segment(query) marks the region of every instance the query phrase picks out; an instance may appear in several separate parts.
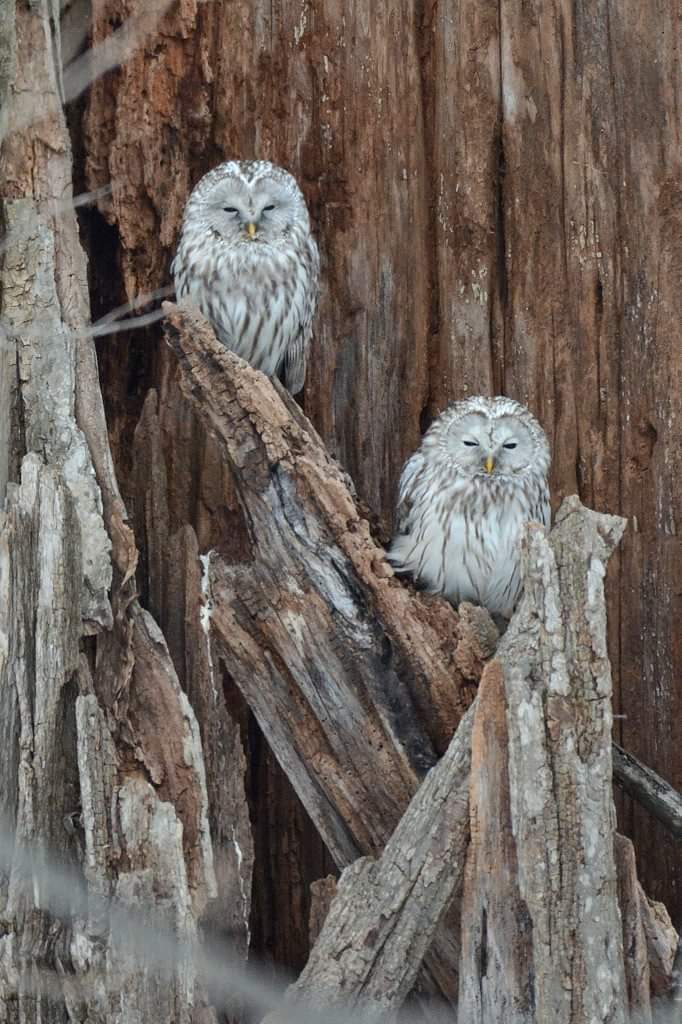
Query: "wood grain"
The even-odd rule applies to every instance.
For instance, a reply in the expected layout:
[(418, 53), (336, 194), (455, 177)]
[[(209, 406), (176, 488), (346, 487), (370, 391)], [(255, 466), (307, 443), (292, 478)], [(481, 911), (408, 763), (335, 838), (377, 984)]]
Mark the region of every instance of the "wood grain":
[[(621, 743), (682, 789), (682, 697), (674, 674), (682, 656), (679, 586), (682, 558), (677, 509), (682, 497), (682, 350), (677, 341), (682, 276), (682, 181), (677, 62), (680, 32), (672, 7), (659, 0), (646, 9), (636, 0), (577, 5), (567, 0), (518, 4), (465, 0), (450, 5), (408, 0), (339, 6), (329, 1), (201, 3), (185, 0), (166, 19), (155, 45), (95, 86), (86, 112), (85, 166), (89, 188), (112, 182), (112, 198), (101, 203), (108, 231), (96, 217), (91, 224), (95, 280), (122, 298), (165, 283), (183, 204), (191, 186), (209, 167), (227, 157), (269, 157), (296, 173), (310, 204), (322, 253), (324, 286), (303, 406), (385, 530), (389, 528), (400, 466), (437, 410), (469, 393), (502, 391), (529, 404), (552, 441), (554, 505), (574, 491), (591, 507), (629, 518), (631, 528), (609, 570), (609, 638)], [(674, 845), (648, 816), (623, 800), (621, 821), (635, 841), (646, 887), (682, 914), (682, 867)], [(123, 338), (99, 349), (115, 437), (140, 405), (113, 402), (129, 388), (157, 384), (164, 362), (139, 355), (143, 346)], [(131, 8), (129, 0), (94, 0), (94, 39), (101, 39)]]

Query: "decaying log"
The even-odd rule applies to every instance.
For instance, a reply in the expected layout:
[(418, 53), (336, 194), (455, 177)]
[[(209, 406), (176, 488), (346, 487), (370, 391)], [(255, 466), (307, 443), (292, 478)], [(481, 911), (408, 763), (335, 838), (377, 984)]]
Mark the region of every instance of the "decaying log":
[[(0, 288), (0, 670), (0, 718), (5, 754), (0, 763), (0, 795), (3, 825), (14, 832), (15, 845), (0, 886), (0, 1002), (8, 1020), (35, 1021), (150, 1019), (157, 1013), (173, 1024), (212, 1019), (195, 966), (184, 960), (169, 964), (162, 984), (151, 983), (152, 967), (145, 956), (132, 957), (124, 938), (110, 930), (110, 904), (174, 908), (165, 918), (178, 939), (192, 941), (208, 903), (216, 897), (203, 753), (196, 717), (179, 684), (164, 638), (150, 614), (136, 600), (133, 578), (137, 553), (114, 476), (92, 344), (86, 266), (72, 200), (72, 153), (61, 98), (58, 11), (46, 1), (4, 4), (2, 18), (10, 54), (0, 70), (0, 87), (6, 92), (0, 174), (4, 234)], [(64, 891), (60, 913), (55, 913), (42, 877), (27, 870), (27, 857), (74, 867), (85, 881), (87, 909), (82, 911), (80, 886)], [(232, 880), (232, 902), (244, 918), (238, 879)], [(49, 993), (40, 986), (41, 971), (53, 978)]]
[[(474, 711), (472, 707), (464, 716), (445, 755), (431, 771), (409, 805), (379, 859), (361, 858), (343, 871), (329, 913), (306, 966), (296, 983), (288, 990), (287, 1003), (309, 1005), (323, 1011), (338, 1004), (349, 1010), (361, 1009), (363, 1022), (382, 1018), (387, 1013), (400, 1007), (411, 989), (441, 919), (461, 881), (469, 832), (468, 793), (471, 756), (471, 733)], [(279, 1018), (275, 1012), (268, 1020), (272, 1024)]]
[(512, 825), (516, 843), (519, 891), (531, 924), (526, 938), (533, 966), (534, 1020), (616, 1022), (626, 1020), (625, 982), (613, 846), (615, 819), (611, 790), (611, 677), (606, 645), (606, 620), (603, 586), (606, 561), (624, 532), (624, 520), (584, 510), (577, 498), (565, 499), (548, 540), (540, 528), (528, 526), (524, 546), (524, 596), (496, 654), (505, 675), (509, 740), (509, 776)]
[[(267, 740), (340, 868), (364, 854), (380, 855), (426, 771), (446, 745), (461, 714), (473, 696), (463, 674), (477, 668), (493, 650), (496, 633), (486, 612), (470, 608), (461, 619), (445, 602), (412, 593), (395, 580), (354, 501), (348, 481), (290, 397), (219, 344), (207, 323), (194, 312), (169, 307), (166, 332), (180, 363), (182, 389), (235, 468), (236, 488), (250, 536), (252, 558), (237, 565), (226, 564), (217, 552), (210, 553), (211, 631), (220, 659), (252, 709)], [(428, 961), (443, 991), (453, 998), (457, 986), (452, 960), (457, 950), (442, 937)]]
[(627, 793), (660, 821), (676, 840), (682, 840), (682, 795), (658, 775), (614, 742), (612, 752), (614, 781)]

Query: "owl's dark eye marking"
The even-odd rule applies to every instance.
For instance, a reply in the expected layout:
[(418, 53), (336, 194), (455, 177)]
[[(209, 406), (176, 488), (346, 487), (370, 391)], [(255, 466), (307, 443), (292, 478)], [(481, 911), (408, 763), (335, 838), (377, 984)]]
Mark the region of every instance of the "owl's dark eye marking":
[(480, 443), (474, 440), (464, 440), (463, 443), (466, 446), (471, 447), (478, 446), (479, 444)]
[(236, 208), (227, 206), (223, 208), (224, 212), (226, 212), (229, 214), (235, 214), (238, 212)]
[(516, 448), (517, 446), (517, 442), (508, 442), (503, 445), (504, 449), (512, 450)]
[(263, 212), (269, 212), (274, 210), (275, 208), (275, 204), (272, 204), (268, 205), (263, 208)]

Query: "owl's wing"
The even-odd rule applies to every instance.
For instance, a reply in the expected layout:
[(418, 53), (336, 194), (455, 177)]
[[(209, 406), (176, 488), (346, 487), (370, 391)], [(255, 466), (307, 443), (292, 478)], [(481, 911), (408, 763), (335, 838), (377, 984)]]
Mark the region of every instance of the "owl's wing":
[(531, 521), (541, 523), (549, 530), (551, 523), (551, 507), (550, 503), (549, 492), (546, 481), (543, 480), (535, 500), (531, 505), (530, 514)]
[(308, 352), (312, 335), (312, 325), (319, 293), (319, 277), (320, 263), (318, 249), (314, 239), (309, 237), (303, 261), (307, 264), (307, 289), (305, 306), (299, 329), (295, 338), (288, 346), (284, 358), (284, 380), (287, 390), (293, 395), (299, 392), (304, 385)]
[(411, 515), (414, 502), (413, 492), (423, 466), (423, 461), (418, 451), (406, 463), (402, 471), (399, 488), (399, 493), (395, 519), (394, 532), (398, 534), (406, 534), (410, 532), (411, 525)]

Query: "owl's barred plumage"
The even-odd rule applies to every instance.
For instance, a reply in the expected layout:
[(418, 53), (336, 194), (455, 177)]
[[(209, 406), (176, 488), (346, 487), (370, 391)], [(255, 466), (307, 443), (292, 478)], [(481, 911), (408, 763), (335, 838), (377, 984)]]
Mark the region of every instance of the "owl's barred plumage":
[(303, 387), (308, 351), (319, 290), (319, 253), (311, 232), (306, 202), (294, 178), (285, 170), (266, 161), (229, 161), (208, 172), (196, 185), (187, 202), (177, 250), (171, 267), (178, 301), (188, 297), (212, 323), (220, 342), (270, 377), (283, 370), (286, 386), (294, 395)]
[(550, 510), (547, 476), (550, 464), (549, 445), (540, 424), (524, 406), (506, 397), (476, 397), (452, 404), (430, 427), (416, 452), (406, 462), (400, 480), (396, 535), (387, 556), (398, 572), (409, 573), (429, 591), (442, 594), (456, 606), (464, 600), (485, 606), (492, 614), (510, 618), (521, 592), (520, 561), (520, 542), (523, 525), (531, 520), (549, 526)]

